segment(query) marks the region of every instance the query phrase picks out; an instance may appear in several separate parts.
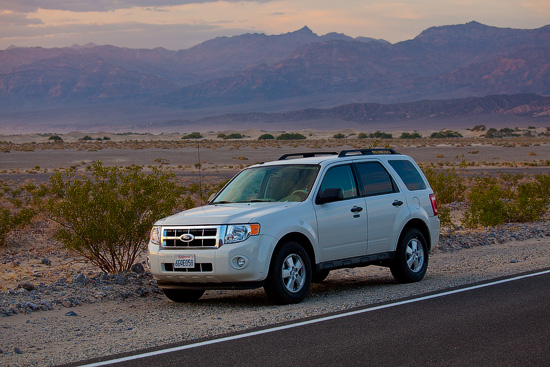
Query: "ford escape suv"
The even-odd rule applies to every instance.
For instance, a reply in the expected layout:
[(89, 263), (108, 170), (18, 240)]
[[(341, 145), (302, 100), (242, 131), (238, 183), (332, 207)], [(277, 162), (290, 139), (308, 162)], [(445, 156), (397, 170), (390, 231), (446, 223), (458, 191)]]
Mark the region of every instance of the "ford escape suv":
[(387, 266), (396, 280), (404, 283), (420, 281), (426, 273), (429, 252), (438, 243), (440, 225), (435, 197), (425, 177), (413, 159), (390, 149), (361, 149), (330, 152), (286, 154), (276, 161), (253, 165), (241, 171), (206, 205), (179, 213), (157, 221), (152, 228), (148, 249), (148, 265), (159, 286), (170, 300), (177, 302), (197, 301), (207, 289), (246, 289), (263, 287), (268, 297), (276, 304), (298, 303), (307, 296), (311, 283), (323, 281), (331, 270), (371, 265)]

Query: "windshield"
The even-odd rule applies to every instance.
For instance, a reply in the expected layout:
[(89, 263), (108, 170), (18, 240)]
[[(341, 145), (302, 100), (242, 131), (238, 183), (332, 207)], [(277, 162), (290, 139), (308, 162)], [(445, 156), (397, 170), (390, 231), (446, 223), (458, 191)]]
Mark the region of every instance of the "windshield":
[(237, 203), (260, 202), (300, 202), (305, 200), (309, 194), (320, 167), (316, 165), (277, 165), (275, 166), (269, 166), (250, 168), (245, 170), (240, 173), (221, 191), (212, 204)]

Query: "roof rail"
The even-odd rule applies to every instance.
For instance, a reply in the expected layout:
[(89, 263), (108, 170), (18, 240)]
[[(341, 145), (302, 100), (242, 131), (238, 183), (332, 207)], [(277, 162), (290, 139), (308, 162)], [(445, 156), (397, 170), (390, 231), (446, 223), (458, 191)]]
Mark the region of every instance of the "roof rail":
[(285, 154), (278, 159), (279, 160), (285, 160), (290, 157), (298, 157), (307, 158), (314, 157), (320, 155), (336, 155), (339, 153), (335, 152), (308, 152), (304, 153), (295, 153)]
[(339, 153), (338, 158), (349, 156), (356, 155), (364, 155), (385, 154), (401, 154), (396, 151), (396, 150), (389, 148), (381, 148), (377, 149), (363, 149), (347, 150), (343, 150)]

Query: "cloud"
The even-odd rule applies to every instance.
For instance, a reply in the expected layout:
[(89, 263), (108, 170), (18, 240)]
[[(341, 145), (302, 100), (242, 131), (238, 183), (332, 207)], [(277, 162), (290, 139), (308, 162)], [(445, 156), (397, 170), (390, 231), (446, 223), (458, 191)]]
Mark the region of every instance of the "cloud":
[[(3, 0), (0, 6), (0, 10), (9, 10), (22, 13), (36, 12), (39, 9), (72, 11), (74, 12), (105, 11), (111, 11), (119, 9), (126, 9), (136, 7), (155, 7), (172, 6), (190, 4), (200, 4), (220, 1), (218, 0), (121, 0), (117, 1), (107, 0), (86, 0), (82, 1), (66, 0)], [(268, 2), (272, 0), (224, 0), (230, 2), (239, 2), (244, 1), (262, 3)]]
[(229, 31), (210, 24), (148, 24), (136, 22), (124, 22), (122, 23), (96, 24), (69, 24), (57, 26), (46, 26), (32, 27), (18, 26), (10, 27), (0, 34), (0, 48), (13, 44), (22, 47), (32, 47), (38, 44), (43, 47), (64, 47), (76, 44), (84, 45), (90, 42), (100, 45), (110, 45), (133, 48), (149, 48), (162, 47), (174, 50), (186, 49), (212, 38), (223, 36), (237, 35), (250, 32), (250, 30), (240, 29), (233, 29)]
[(26, 15), (19, 13), (5, 12), (0, 14), (0, 27), (5, 27), (35, 25), (44, 24), (40, 19), (34, 18), (30, 18)]

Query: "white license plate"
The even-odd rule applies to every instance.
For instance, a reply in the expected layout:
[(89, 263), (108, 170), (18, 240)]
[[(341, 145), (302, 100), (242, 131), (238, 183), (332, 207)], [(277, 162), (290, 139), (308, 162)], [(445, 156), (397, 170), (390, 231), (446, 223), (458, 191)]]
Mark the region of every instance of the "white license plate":
[(195, 266), (195, 256), (193, 255), (175, 255), (174, 264), (174, 269), (190, 268), (194, 268)]

